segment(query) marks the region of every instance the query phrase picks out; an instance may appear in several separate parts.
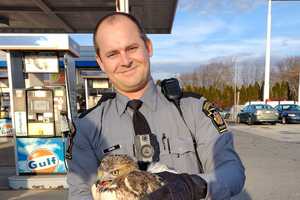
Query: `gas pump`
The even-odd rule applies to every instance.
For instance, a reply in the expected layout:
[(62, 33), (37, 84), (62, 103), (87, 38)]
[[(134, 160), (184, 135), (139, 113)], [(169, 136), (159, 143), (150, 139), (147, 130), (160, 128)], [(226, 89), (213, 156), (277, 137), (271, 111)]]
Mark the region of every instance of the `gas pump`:
[(53, 92), (51, 89), (45, 88), (35, 88), (31, 89), (27, 89), (25, 90), (26, 98), (26, 115), (28, 127), (28, 136), (54, 136), (55, 134), (54, 111), (54, 103)]
[(26, 104), (27, 112), (28, 135), (31, 136), (39, 135), (44, 136), (63, 136), (61, 135), (69, 130), (67, 120), (67, 114), (66, 93), (64, 87), (34, 87), (26, 90)]
[(10, 109), (9, 92), (8, 79), (7, 72), (3, 70), (0, 70), (0, 137), (3, 137), (12, 136), (12, 125), (10, 113)]
[(80, 76), (84, 79), (85, 89), (85, 95), (86, 109), (88, 109), (95, 106), (101, 97), (104, 93), (109, 93), (113, 92), (113, 89), (106, 74), (103, 72), (99, 70), (84, 70), (80, 72)]
[(16, 128), (16, 146), (18, 159), (17, 163), (19, 174), (41, 174), (62, 173), (66, 173), (65, 152), (65, 145), (66, 139), (64, 133), (70, 131), (68, 126), (66, 96), (65, 89), (63, 86), (59, 87), (43, 87), (37, 86), (24, 89), (16, 89), (14, 97), (15, 99), (15, 110)]
[[(0, 41), (7, 41), (4, 45), (0, 44), (0, 49), (6, 50), (7, 54), (8, 71), (10, 90), (11, 109), (13, 126), (13, 130), (15, 134), (16, 177), (9, 177), (9, 183), (12, 188), (31, 188), (30, 179), (25, 175), (38, 175), (65, 174), (67, 169), (65, 159), (66, 139), (66, 135), (70, 130), (68, 122), (77, 118), (76, 99), (76, 80), (75, 63), (72, 58), (79, 56), (79, 46), (65, 34), (37, 35), (39, 34), (0, 34)], [(50, 186), (56, 182), (52, 180), (46, 183)], [(15, 43), (16, 36), (20, 42), (17, 46)], [(60, 185), (66, 185), (64, 177)], [(21, 181), (19, 175), (23, 175)], [(36, 186), (36, 182), (31, 184)]]
[(8, 84), (6, 84), (7, 79), (1, 79), (0, 77), (0, 137), (3, 137), (12, 136), (12, 125), (10, 113), (10, 104), (9, 97)]

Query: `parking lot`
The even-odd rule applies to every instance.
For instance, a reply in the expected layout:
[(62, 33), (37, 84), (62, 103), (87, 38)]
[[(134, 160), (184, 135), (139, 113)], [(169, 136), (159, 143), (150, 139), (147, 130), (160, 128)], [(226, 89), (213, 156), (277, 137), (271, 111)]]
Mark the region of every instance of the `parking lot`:
[(231, 199), (234, 200), (287, 200), (300, 200), (300, 175), (299, 171), (300, 161), (300, 124), (288, 124), (284, 125), (280, 124), (272, 125), (257, 125), (235, 124), (230, 124), (229, 128), (233, 131), (235, 139), (235, 146), (244, 164), (246, 171), (246, 181), (244, 190), (241, 194)]
[(238, 131), (242, 132), (256, 135), (272, 139), (277, 141), (286, 142), (293, 142), (300, 143), (300, 124), (283, 124), (277, 123), (276, 125), (262, 124), (249, 125), (243, 124), (232, 124), (230, 125), (230, 129), (234, 131)]

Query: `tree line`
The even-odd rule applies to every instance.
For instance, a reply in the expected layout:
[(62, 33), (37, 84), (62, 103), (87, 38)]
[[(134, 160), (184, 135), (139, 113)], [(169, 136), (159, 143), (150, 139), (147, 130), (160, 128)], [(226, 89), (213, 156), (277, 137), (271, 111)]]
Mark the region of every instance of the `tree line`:
[[(184, 85), (183, 90), (189, 92), (194, 92), (199, 94), (203, 96), (211, 102), (212, 102), (220, 108), (227, 109), (231, 108), (234, 104), (234, 86), (230, 85), (224, 85), (221, 89), (211, 85), (207, 87), (201, 86), (194, 86), (190, 84), (186, 84), (188, 85)], [(253, 84), (243, 85), (236, 88), (237, 102), (240, 106), (250, 101), (263, 101), (263, 84), (259, 84), (257, 81)], [(296, 101), (297, 97), (296, 93), (292, 91), (288, 82), (286, 81), (282, 81), (276, 83), (270, 90), (270, 100), (282, 101), (287, 100), (292, 100)]]
[[(223, 109), (228, 109), (234, 105), (234, 97), (236, 92), (238, 104), (242, 105), (249, 101), (262, 101), (263, 97), (263, 91), (264, 63), (257, 61), (250, 61), (238, 64), (234, 59), (226, 59), (228, 60), (214, 61), (196, 68), (193, 72), (182, 74), (179, 78), (184, 90), (197, 93), (203, 96)], [(271, 72), (270, 89), (270, 100), (289, 100), (298, 101), (298, 91), (300, 67), (300, 57), (288, 57), (280, 60), (273, 64)]]

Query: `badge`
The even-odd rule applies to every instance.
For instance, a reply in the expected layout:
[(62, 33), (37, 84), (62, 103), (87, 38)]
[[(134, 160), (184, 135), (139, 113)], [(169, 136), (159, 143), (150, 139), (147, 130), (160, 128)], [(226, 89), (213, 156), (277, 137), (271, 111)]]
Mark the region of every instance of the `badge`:
[(213, 104), (205, 100), (203, 104), (203, 105), (202, 109), (206, 116), (208, 116), (212, 121), (214, 125), (217, 129), (220, 134), (221, 134), (226, 131), (227, 131), (227, 127), (225, 122), (224, 120)]
[(112, 146), (103, 150), (104, 155), (105, 154), (116, 150), (121, 148), (122, 147), (118, 144), (113, 146)]

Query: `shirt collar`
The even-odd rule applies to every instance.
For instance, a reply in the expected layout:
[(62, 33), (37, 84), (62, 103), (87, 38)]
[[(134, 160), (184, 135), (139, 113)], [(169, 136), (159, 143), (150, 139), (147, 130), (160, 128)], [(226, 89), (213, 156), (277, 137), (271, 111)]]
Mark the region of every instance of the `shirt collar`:
[[(146, 109), (150, 109), (152, 111), (156, 111), (157, 105), (157, 101), (158, 95), (157, 88), (153, 80), (154, 79), (151, 79), (148, 86), (147, 90), (146, 90), (144, 95), (142, 96), (140, 100), (143, 101), (143, 105), (142, 108), (146, 107)], [(117, 91), (116, 100), (116, 106), (118, 114), (121, 115), (125, 112), (127, 103), (130, 99), (126, 96), (123, 95), (118, 92)]]

